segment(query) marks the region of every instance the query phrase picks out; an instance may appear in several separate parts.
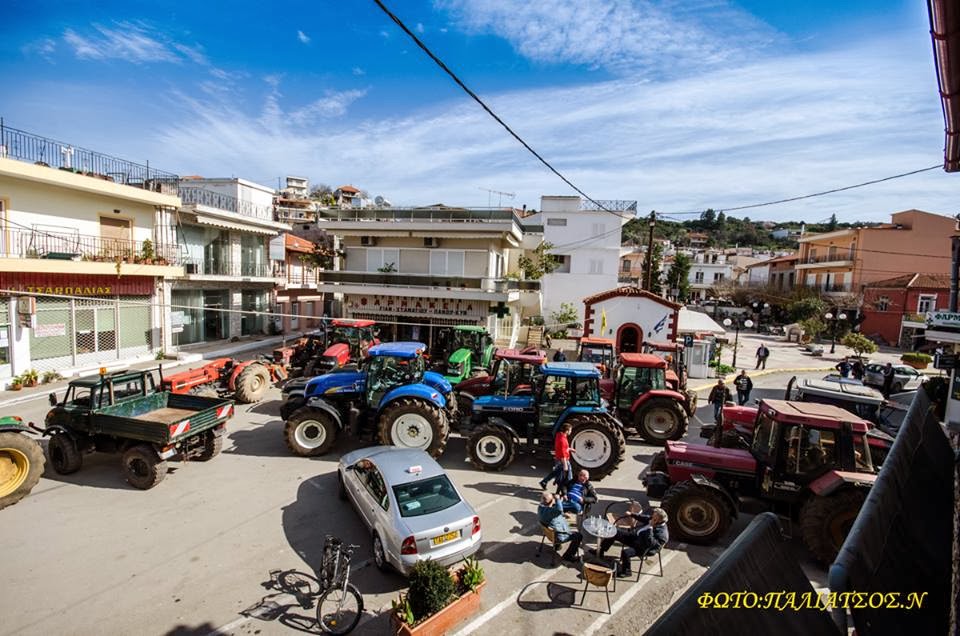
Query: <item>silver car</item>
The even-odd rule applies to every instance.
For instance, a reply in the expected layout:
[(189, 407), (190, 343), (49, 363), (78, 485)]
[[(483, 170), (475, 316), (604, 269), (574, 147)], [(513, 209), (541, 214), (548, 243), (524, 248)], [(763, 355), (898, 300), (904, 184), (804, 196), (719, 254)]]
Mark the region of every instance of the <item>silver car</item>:
[[(893, 364), (894, 376), (891, 388), (891, 393), (897, 393), (903, 391), (910, 391), (918, 389), (922, 383), (926, 381), (927, 377), (908, 365), (900, 364)], [(872, 363), (865, 366), (864, 384), (882, 387), (884, 381), (883, 374), (884, 364), (876, 363)]]
[(464, 499), (438, 463), (423, 450), (389, 446), (378, 446), (353, 451), (342, 456), (338, 465), (339, 498), (350, 500), (372, 535), (374, 561), (381, 570), (392, 567), (407, 577), (418, 560), (431, 559), (445, 565), (451, 565), (479, 551), (482, 537), (480, 519), (473, 507)]

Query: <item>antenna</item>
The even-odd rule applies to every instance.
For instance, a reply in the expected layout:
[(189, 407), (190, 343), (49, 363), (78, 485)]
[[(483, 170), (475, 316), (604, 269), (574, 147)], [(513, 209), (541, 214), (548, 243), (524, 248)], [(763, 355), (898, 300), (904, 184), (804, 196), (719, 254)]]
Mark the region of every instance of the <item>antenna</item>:
[(488, 207), (492, 207), (492, 203), (491, 200), (492, 194), (499, 194), (498, 207), (502, 207), (502, 198), (505, 196), (511, 199), (515, 197), (514, 193), (500, 191), (481, 187), (477, 188), (484, 191), (488, 192)]

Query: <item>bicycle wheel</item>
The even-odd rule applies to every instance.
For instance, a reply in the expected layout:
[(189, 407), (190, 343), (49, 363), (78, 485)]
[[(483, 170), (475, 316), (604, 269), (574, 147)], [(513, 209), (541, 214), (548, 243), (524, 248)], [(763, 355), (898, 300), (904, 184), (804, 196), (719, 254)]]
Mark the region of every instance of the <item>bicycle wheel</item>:
[(352, 631), (358, 623), (363, 612), (363, 599), (358, 590), (352, 584), (348, 584), (345, 588), (339, 587), (326, 590), (319, 598), (317, 602), (317, 622), (322, 632), (330, 634), (346, 634)]

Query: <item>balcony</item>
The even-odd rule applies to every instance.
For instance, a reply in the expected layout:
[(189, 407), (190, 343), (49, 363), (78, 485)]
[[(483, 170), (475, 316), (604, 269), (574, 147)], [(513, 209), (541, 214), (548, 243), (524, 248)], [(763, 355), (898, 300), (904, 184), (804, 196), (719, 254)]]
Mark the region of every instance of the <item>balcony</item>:
[(255, 263), (224, 261), (202, 261), (195, 259), (188, 259), (184, 264), (186, 274), (190, 276), (202, 276), (228, 278), (240, 278), (244, 279), (257, 278), (266, 278), (272, 281), (276, 278), (273, 274), (269, 265), (265, 263)]
[(302, 223), (306, 222), (311, 223), (316, 220), (317, 214), (313, 209), (309, 209), (293, 207), (278, 206), (276, 209), (277, 220), (286, 223)]
[(272, 206), (259, 205), (231, 196), (197, 187), (182, 184), (179, 190), (179, 195), (184, 205), (199, 205), (218, 210), (232, 212), (245, 217), (268, 221), (274, 221)]
[(904, 313), (902, 317), (902, 326), (904, 327), (925, 329), (928, 327), (926, 314), (922, 313)]
[(830, 254), (807, 256), (797, 262), (796, 269), (808, 269), (822, 267), (852, 267), (856, 258), (856, 253), (845, 250)]
[(512, 208), (454, 208), (436, 207), (434, 208), (397, 209), (391, 208), (372, 208), (322, 209), (317, 212), (317, 219), (322, 222), (428, 222), (432, 223), (441, 222), (468, 223), (513, 221), (519, 224), (520, 219)]
[(128, 186), (171, 195), (177, 195), (179, 180), (178, 175), (151, 168), (149, 162), (140, 164), (47, 138), (6, 126), (0, 125), (0, 158), (14, 159)]
[(541, 282), (498, 278), (437, 276), (424, 274), (351, 272), (347, 271), (322, 271), (318, 281), (318, 289), (322, 291), (361, 294), (382, 294), (433, 297), (471, 298), (498, 301), (516, 300), (521, 292), (539, 292)]
[(579, 207), (580, 211), (594, 211), (599, 209), (603, 209), (614, 212), (631, 212), (636, 214), (638, 205), (636, 200), (596, 200), (592, 201), (585, 199), (581, 199)]
[(144, 264), (179, 265), (181, 260), (175, 247), (156, 245), (151, 241), (145, 255), (144, 246), (146, 241), (127, 240), (80, 234), (79, 232), (57, 227), (36, 226), (31, 230), (8, 230), (4, 233), (6, 239), (0, 247), (0, 257), (28, 259), (41, 259), (67, 261), (122, 262)]

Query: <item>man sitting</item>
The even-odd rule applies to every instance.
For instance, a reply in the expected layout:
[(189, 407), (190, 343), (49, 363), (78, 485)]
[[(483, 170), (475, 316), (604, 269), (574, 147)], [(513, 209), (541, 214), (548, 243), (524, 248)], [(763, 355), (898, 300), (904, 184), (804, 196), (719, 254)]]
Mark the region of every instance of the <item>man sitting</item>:
[(563, 561), (574, 562), (578, 559), (579, 547), (582, 541), (581, 533), (572, 531), (564, 515), (560, 499), (550, 492), (544, 491), (541, 497), (541, 502), (537, 510), (537, 514), (540, 524), (553, 530), (558, 544), (569, 543), (567, 550), (562, 555)]
[(632, 576), (631, 567), (631, 557), (636, 556), (642, 557), (653, 549), (661, 549), (669, 539), (667, 524), (667, 513), (661, 508), (654, 508), (649, 515), (641, 513), (628, 512), (627, 514), (639, 522), (631, 528), (618, 528), (616, 536), (603, 539), (600, 544), (600, 558), (617, 541), (623, 545), (620, 557), (620, 563), (615, 576), (623, 578)]
[(594, 504), (597, 500), (597, 495), (593, 485), (589, 480), (589, 472), (585, 469), (581, 469), (577, 475), (576, 480), (572, 482), (563, 482), (560, 487), (560, 493), (562, 497), (562, 507), (564, 512), (573, 512), (578, 514), (584, 511), (584, 506)]

